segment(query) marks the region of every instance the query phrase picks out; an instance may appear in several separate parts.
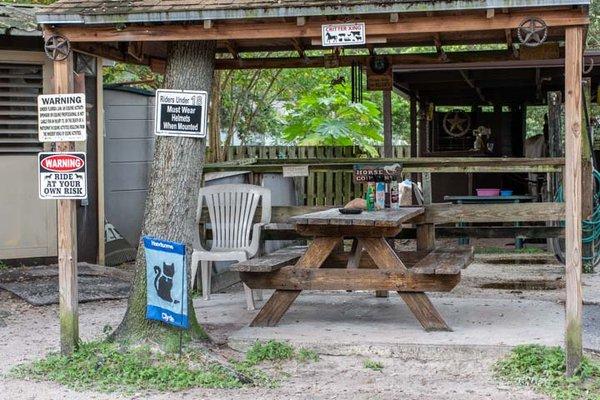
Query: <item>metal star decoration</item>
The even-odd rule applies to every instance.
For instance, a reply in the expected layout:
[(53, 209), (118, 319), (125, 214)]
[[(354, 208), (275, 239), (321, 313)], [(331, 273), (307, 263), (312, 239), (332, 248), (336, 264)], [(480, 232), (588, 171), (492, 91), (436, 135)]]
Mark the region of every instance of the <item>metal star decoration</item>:
[(519, 25), (518, 32), (518, 38), (522, 44), (528, 47), (536, 47), (540, 45), (546, 41), (548, 33), (547, 25), (544, 21), (538, 18), (527, 18)]
[(443, 123), (443, 128), (445, 132), (449, 135), (453, 137), (461, 137), (465, 135), (468, 131), (471, 123), (470, 118), (468, 114), (461, 110), (454, 110), (449, 112), (444, 116)]
[(44, 48), (47, 56), (51, 59), (55, 61), (61, 61), (66, 59), (69, 55), (71, 51), (71, 47), (70, 43), (67, 38), (59, 35), (53, 35), (46, 40)]

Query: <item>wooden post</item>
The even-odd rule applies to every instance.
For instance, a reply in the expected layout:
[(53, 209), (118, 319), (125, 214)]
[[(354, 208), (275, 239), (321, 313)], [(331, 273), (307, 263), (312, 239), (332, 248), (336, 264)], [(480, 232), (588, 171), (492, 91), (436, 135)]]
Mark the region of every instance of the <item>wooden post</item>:
[(583, 27), (566, 27), (565, 50), (565, 164), (564, 183), (565, 191), (566, 233), (566, 330), (565, 340), (566, 354), (566, 375), (571, 377), (581, 363), (582, 355), (582, 289), (581, 284), (582, 262), (582, 167), (582, 129), (581, 122), (582, 100), (582, 85)]
[[(62, 355), (70, 355), (77, 348), (79, 339), (78, 332), (78, 301), (77, 278), (77, 238), (76, 215), (76, 200), (58, 200), (57, 205), (58, 239), (59, 296), (60, 342)], [(73, 93), (73, 58), (71, 53), (65, 60), (53, 62), (54, 68), (54, 93), (59, 94), (66, 94)], [(74, 151), (76, 145), (72, 142), (58, 142), (56, 149), (60, 152)]]
[(393, 145), (392, 140), (393, 136), (392, 123), (392, 106), (391, 91), (387, 90), (383, 90), (383, 113), (384, 135), (384, 158), (391, 158), (394, 156), (393, 151)]
[(98, 200), (98, 264), (104, 265), (106, 256), (105, 239), (105, 204), (104, 199), (105, 193), (104, 176), (104, 110), (103, 81), (102, 66), (103, 68), (103, 59), (99, 57), (95, 59), (96, 63), (96, 82), (97, 104), (97, 160), (98, 182), (97, 192)]
[(410, 157), (414, 158), (418, 156), (417, 149), (417, 144), (418, 140), (417, 135), (417, 102), (415, 98), (411, 96), (410, 101)]
[(429, 151), (433, 151), (433, 149), (428, 148), (427, 131), (427, 104), (423, 102), (419, 102), (418, 113), (418, 149), (417, 151), (418, 157), (423, 157), (425, 153)]

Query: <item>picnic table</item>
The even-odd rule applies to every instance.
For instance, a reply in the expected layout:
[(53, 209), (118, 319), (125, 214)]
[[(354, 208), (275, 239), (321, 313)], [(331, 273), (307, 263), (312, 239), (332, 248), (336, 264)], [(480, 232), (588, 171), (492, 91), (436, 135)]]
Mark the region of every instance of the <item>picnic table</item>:
[[(388, 240), (396, 236), (402, 230), (403, 225), (415, 220), (425, 212), (424, 207), (403, 207), (398, 210), (382, 210), (353, 215), (341, 214), (338, 209), (334, 209), (301, 215), (290, 218), (297, 232), (313, 239), (307, 248), (283, 249), (269, 255), (233, 265), (232, 269), (238, 271), (245, 284), (254, 289), (276, 289), (273, 294), (253, 320), (250, 326), (275, 326), (303, 290), (349, 290), (396, 291), (426, 331), (451, 330), (424, 292), (446, 292), (451, 290), (460, 282), (460, 271), (472, 261), (473, 253), (471, 248), (436, 249), (432, 247), (415, 251), (396, 251)], [(432, 226), (418, 224), (417, 235), (421, 242), (425, 236), (430, 243), (434, 230)], [(349, 253), (344, 250), (344, 239), (352, 239), (353, 243)]]

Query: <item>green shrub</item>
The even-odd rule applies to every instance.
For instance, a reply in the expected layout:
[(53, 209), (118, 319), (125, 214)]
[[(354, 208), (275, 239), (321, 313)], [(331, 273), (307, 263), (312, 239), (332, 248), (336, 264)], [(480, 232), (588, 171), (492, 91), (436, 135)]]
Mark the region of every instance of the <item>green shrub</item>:
[(565, 352), (559, 347), (548, 347), (536, 345), (517, 346), (508, 357), (498, 362), (495, 367), (496, 374), (501, 378), (511, 383), (523, 386), (528, 386), (557, 400), (573, 400), (577, 399), (594, 400), (600, 400), (600, 363), (596, 362), (584, 357), (582, 364), (573, 377), (567, 378), (565, 374), (566, 369)]

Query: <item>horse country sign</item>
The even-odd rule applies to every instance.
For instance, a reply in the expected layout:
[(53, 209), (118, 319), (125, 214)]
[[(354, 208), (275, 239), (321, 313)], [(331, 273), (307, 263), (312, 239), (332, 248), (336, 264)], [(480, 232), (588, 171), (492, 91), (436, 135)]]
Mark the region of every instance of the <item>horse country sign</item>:
[(43, 153), (38, 154), (39, 166), (39, 195), (40, 199), (87, 199), (86, 154), (81, 152), (63, 153), (51, 152)]
[(361, 45), (366, 43), (366, 30), (364, 21), (357, 23), (331, 24), (322, 25), (322, 45), (326, 47), (335, 47), (344, 46)]

